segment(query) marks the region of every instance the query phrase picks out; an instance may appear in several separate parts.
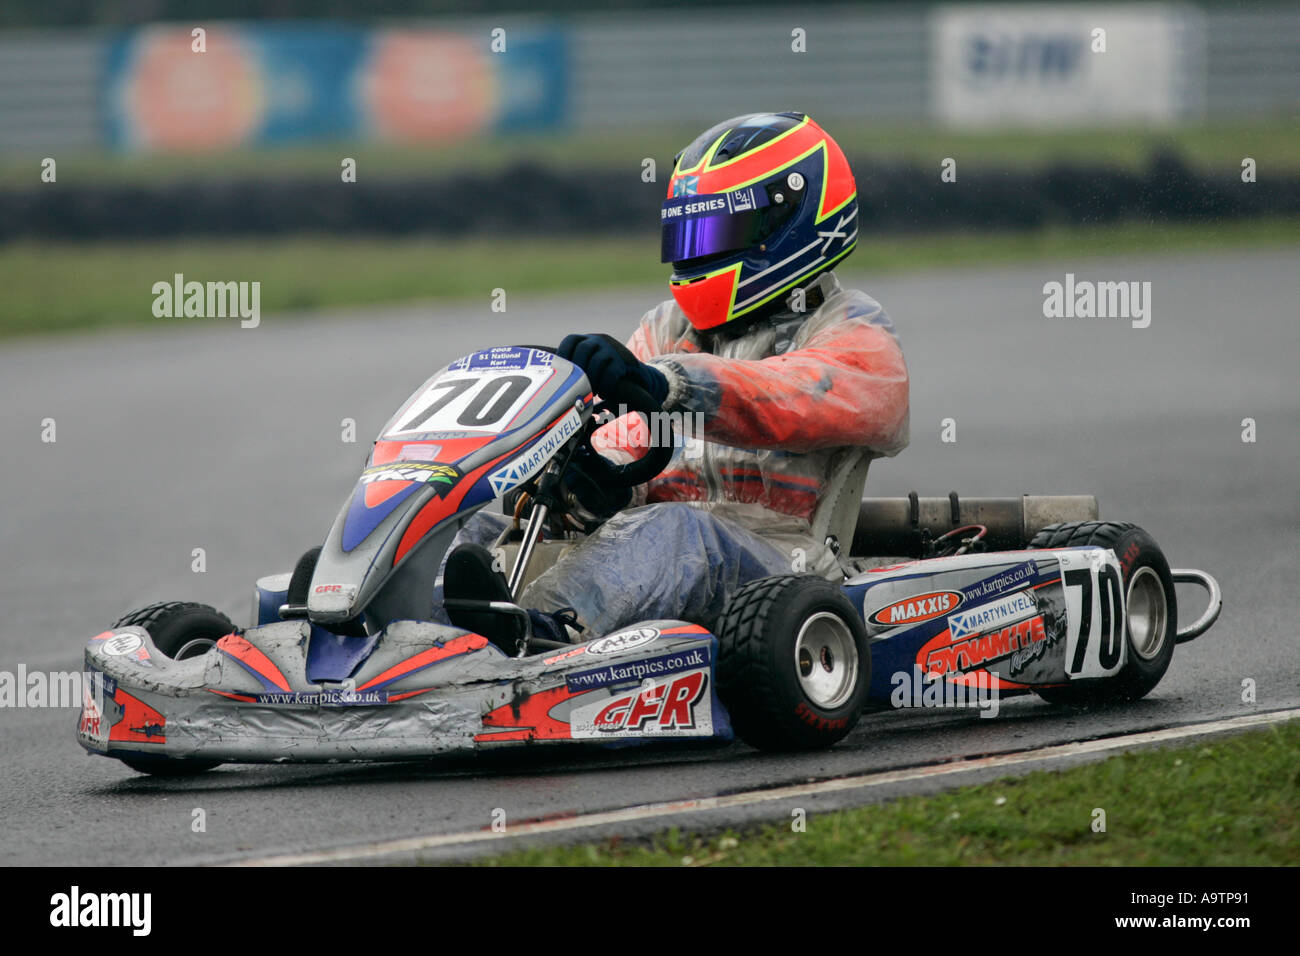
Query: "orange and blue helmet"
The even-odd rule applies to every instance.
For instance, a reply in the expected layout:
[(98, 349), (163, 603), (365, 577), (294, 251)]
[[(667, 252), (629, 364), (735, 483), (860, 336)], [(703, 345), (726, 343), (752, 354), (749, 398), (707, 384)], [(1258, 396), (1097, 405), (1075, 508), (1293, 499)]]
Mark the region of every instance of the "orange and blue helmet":
[(779, 308), (793, 289), (806, 284), (852, 251), (857, 237), (856, 183), (844, 154), (832, 138), (811, 118), (799, 112), (747, 114), (722, 122), (698, 136), (677, 158), (661, 213), (662, 235), (661, 261), (673, 263), (670, 285), (674, 299), (697, 330), (713, 329), (735, 320), (765, 314)]

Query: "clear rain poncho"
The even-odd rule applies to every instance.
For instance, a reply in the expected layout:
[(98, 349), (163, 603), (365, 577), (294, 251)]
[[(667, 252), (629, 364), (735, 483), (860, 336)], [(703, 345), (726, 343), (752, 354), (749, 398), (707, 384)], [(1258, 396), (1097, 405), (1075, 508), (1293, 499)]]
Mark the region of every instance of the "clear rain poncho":
[[(880, 305), (865, 293), (843, 289), (829, 272), (805, 288), (811, 313), (783, 312), (744, 326), (739, 334), (697, 334), (674, 302), (668, 300), (646, 314), (628, 344), (634, 354), (663, 371), (670, 384), (664, 410), (682, 419), (689, 441), (678, 447), (666, 471), (638, 490), (633, 504), (572, 547), (523, 591), (521, 605), (546, 611), (573, 606), (587, 639), (639, 621), (658, 618), (681, 619), (712, 626), (730, 595), (750, 579), (797, 570), (838, 577), (843, 570), (834, 552), (812, 534), (811, 520), (826, 493), (841, 484), (864, 454), (892, 457), (908, 443), (908, 373), (891, 321)], [(646, 433), (639, 417), (607, 425), (597, 433), (594, 447), (620, 461), (640, 456)], [(480, 514), (463, 531), (464, 539), (489, 544), (504, 519)]]

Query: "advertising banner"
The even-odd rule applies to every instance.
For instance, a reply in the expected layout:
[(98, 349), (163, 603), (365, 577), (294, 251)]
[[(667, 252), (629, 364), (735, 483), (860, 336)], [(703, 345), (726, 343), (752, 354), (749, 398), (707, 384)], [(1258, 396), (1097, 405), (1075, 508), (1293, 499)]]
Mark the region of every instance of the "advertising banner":
[(213, 27), (196, 36), (191, 28), (162, 24), (128, 32), (111, 41), (105, 60), (104, 111), (108, 143), (123, 150), (199, 150), (297, 142), (364, 139), (404, 142), (451, 141), (494, 131), (553, 127), (565, 121), (567, 102), (567, 42), (558, 28), (514, 30), (494, 44), (491, 36), (430, 29), (368, 29), (343, 25), (278, 24)]
[(1182, 117), (1200, 101), (1196, 93), (1203, 79), (1202, 34), (1199, 13), (1181, 6), (1160, 4), (1098, 5), (1027, 5), (949, 6), (936, 8), (931, 18), (932, 103), (935, 117), (943, 123), (959, 126), (1029, 125), (1038, 126), (1174, 121)]

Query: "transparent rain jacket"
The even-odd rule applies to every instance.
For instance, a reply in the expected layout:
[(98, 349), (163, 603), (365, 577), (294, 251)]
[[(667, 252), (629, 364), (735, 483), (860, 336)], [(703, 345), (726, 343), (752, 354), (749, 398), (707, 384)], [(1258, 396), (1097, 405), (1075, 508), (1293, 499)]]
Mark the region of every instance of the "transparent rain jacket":
[[(627, 345), (641, 360), (650, 362), (668, 377), (669, 393), (664, 406), (674, 423), (695, 439), (678, 448), (666, 470), (639, 491), (636, 502), (689, 501), (738, 521), (757, 533), (789, 544), (791, 527), (806, 529), (823, 494), (851, 469), (857, 456), (846, 452), (865, 448), (877, 456), (895, 456), (908, 442), (909, 374), (890, 319), (878, 302), (860, 291), (844, 289), (830, 272), (808, 287), (808, 313), (783, 312), (746, 326), (736, 335), (698, 333), (671, 299), (646, 313)], [(594, 445), (617, 459), (642, 455), (646, 436), (639, 417), (633, 416), (602, 428)], [(808, 569), (830, 573), (835, 561), (821, 553)]]

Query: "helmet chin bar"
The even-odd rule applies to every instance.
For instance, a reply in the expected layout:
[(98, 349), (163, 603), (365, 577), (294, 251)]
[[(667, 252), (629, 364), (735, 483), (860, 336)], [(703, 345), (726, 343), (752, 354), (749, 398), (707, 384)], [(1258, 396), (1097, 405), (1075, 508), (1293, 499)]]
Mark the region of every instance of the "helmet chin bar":
[(737, 262), (714, 273), (680, 283), (671, 282), (670, 286), (673, 297), (694, 327), (700, 331), (709, 331), (729, 321), (737, 292), (742, 263)]
[[(829, 272), (828, 268), (811, 276), (784, 295), (773, 299), (739, 316), (716, 318), (722, 313), (711, 300), (705, 299), (704, 305), (698, 305), (696, 298), (678, 294), (679, 290), (695, 284), (671, 286), (674, 299), (697, 331), (721, 334), (733, 331), (738, 333), (754, 322), (782, 312), (806, 316), (821, 306), (825, 300), (820, 283), (822, 277)], [(805, 295), (801, 308), (796, 308), (794, 301), (801, 291)]]

